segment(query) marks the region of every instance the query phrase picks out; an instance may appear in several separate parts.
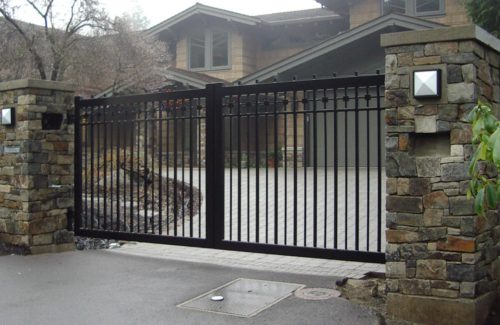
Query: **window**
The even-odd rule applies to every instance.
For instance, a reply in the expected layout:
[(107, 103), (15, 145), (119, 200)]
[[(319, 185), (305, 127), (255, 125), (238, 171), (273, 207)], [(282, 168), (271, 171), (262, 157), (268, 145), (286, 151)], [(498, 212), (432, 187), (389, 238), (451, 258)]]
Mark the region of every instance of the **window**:
[(193, 35), (190, 40), (190, 69), (203, 68), (206, 66), (205, 62), (205, 48), (206, 50), (205, 41), (205, 34), (204, 32)]
[(415, 15), (419, 16), (420, 15), (444, 14), (444, 0), (415, 0)]
[(406, 12), (406, 1), (404, 0), (384, 0), (382, 6), (383, 4), (383, 11), (384, 15), (392, 13), (405, 14)]
[(444, 0), (406, 0), (408, 1), (400, 0), (382, 0), (382, 9), (384, 15), (394, 13), (403, 14), (413, 16), (440, 15), (445, 13), (444, 8)]
[(207, 30), (192, 34), (189, 40), (189, 68), (193, 70), (208, 70), (225, 68), (229, 68), (229, 33), (224, 31), (216, 30)]

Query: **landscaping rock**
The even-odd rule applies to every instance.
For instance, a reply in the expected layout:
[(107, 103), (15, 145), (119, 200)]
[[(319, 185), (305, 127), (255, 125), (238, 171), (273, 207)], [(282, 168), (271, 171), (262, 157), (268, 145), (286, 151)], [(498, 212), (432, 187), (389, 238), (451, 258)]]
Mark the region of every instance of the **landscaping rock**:
[(90, 238), (86, 237), (75, 237), (75, 242), (77, 251), (78, 250), (89, 250), (102, 249), (117, 248), (121, 246), (119, 242), (115, 240), (109, 239)]

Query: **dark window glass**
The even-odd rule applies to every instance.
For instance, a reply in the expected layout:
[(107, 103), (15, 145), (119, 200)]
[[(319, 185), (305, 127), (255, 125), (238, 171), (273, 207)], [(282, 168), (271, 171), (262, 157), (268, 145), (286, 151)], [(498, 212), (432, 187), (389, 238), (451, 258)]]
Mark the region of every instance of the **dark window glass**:
[(205, 52), (206, 48), (205, 43), (205, 33), (201, 32), (193, 35), (190, 39), (190, 68), (194, 69), (197, 68), (205, 68)]
[(383, 0), (383, 9), (384, 15), (387, 14), (393, 13), (404, 14), (406, 13), (406, 1), (402, 0)]
[(416, 0), (416, 13), (418, 14), (430, 12), (438, 12), (442, 10), (441, 5), (441, 1), (439, 0)]
[(227, 66), (229, 64), (228, 51), (229, 42), (228, 37), (228, 33), (223, 31), (214, 31), (212, 35), (212, 66), (215, 67)]

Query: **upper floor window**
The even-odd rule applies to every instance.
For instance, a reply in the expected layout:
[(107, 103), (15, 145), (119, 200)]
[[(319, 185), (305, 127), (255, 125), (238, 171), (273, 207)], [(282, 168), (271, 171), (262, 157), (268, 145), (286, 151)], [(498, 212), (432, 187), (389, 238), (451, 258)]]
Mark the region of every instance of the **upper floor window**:
[(420, 15), (445, 14), (444, 13), (444, 0), (415, 0), (415, 15), (419, 16)]
[(382, 4), (383, 14), (397, 13), (402, 14), (413, 16), (439, 15), (445, 13), (444, 6), (444, 0), (406, 0), (408, 1), (400, 0), (382, 0)]
[(406, 1), (404, 0), (382, 0), (383, 11), (384, 15), (387, 14), (393, 13), (404, 14), (406, 13)]
[(206, 70), (228, 68), (229, 66), (229, 33), (225, 31), (215, 30), (206, 30), (191, 34), (189, 41), (189, 68), (193, 70)]

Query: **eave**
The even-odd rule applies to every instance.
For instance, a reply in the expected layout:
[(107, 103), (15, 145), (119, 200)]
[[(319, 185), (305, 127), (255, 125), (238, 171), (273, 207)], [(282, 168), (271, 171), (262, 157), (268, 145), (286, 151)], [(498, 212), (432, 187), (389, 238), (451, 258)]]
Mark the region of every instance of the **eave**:
[(175, 25), (193, 16), (203, 14), (210, 16), (217, 17), (228, 21), (240, 23), (246, 25), (254, 26), (262, 22), (262, 20), (251, 16), (245, 15), (230, 11), (208, 6), (198, 3), (189, 8), (152, 27), (145, 32), (149, 35), (155, 35), (159, 33), (164, 30), (169, 29)]

